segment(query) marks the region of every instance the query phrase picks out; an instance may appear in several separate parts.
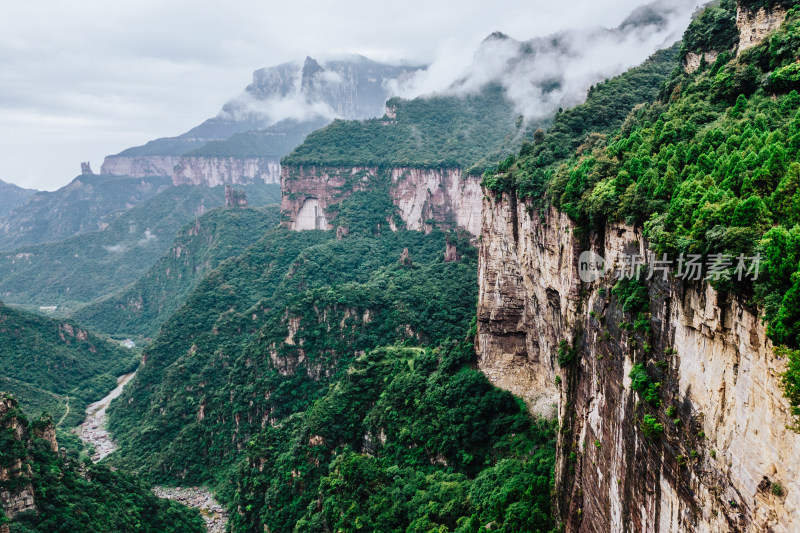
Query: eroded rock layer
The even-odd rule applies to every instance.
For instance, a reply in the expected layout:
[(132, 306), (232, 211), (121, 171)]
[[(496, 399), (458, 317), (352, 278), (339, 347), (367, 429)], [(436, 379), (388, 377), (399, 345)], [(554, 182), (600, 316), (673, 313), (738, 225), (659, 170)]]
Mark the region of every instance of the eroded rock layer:
[[(650, 531), (654, 532), (795, 531), (800, 519), (800, 435), (786, 428), (792, 422), (779, 378), (786, 363), (775, 356), (756, 309), (748, 307), (740, 298), (719, 293), (705, 283), (653, 277), (647, 284), (649, 308), (635, 313), (625, 311), (612, 289), (617, 281), (612, 271), (592, 283), (582, 282), (578, 274), (580, 252), (590, 250), (604, 257), (607, 268), (621, 265), (625, 254), (647, 254), (647, 243), (640, 231), (624, 225), (610, 225), (595, 233), (583, 232), (555, 209), (540, 211), (508, 194), (498, 197), (487, 192), (483, 212), (479, 272), (478, 338), (476, 345), (480, 368), (495, 384), (522, 396), (535, 413), (550, 414), (556, 408), (561, 428), (556, 472), (558, 515), (570, 531)], [(660, 405), (656, 407), (631, 388), (630, 373), (635, 364), (642, 364), (658, 388)], [(645, 414), (663, 425), (663, 432), (652, 439), (642, 429)]]
[(383, 169), (376, 167), (302, 167), (284, 166), (281, 172), (282, 198), (282, 211), (286, 225), (294, 230), (315, 229), (331, 229), (332, 208), (354, 192), (374, 187), (376, 182), (384, 179), (398, 214), (408, 229), (428, 231), (434, 226), (444, 229), (460, 227), (477, 236), (480, 232), (480, 219), (482, 196), (479, 177), (464, 175), (460, 169), (395, 168)]

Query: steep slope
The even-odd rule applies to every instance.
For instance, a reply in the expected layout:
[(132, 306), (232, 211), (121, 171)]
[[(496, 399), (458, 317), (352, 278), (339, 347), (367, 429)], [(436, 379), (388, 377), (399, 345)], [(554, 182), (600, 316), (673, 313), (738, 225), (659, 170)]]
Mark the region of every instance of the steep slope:
[(77, 425), (83, 418), (87, 404), (99, 399), (116, 386), (116, 377), (135, 368), (138, 361), (138, 354), (91, 334), (74, 322), (54, 319), (18, 310), (4, 305), (0, 301), (0, 390), (16, 394), (26, 412), (38, 414), (45, 411), (56, 417), (62, 430)]
[[(146, 202), (118, 214), (105, 229), (69, 238), (58, 242), (22, 247), (9, 252), (0, 252), (0, 297), (11, 303), (26, 305), (48, 306), (59, 305), (59, 312), (66, 312), (75, 307), (112, 294), (138, 279), (168, 250), (181, 227), (207, 210), (225, 204), (223, 187), (208, 188), (183, 186), (169, 188)], [(275, 185), (245, 186), (250, 204), (256, 206), (275, 202), (277, 190)]]
[(170, 181), (162, 178), (143, 178), (135, 179), (104, 175), (81, 175), (59, 190), (51, 192), (45, 191), (37, 192), (11, 210), (0, 219), (0, 250), (8, 250), (21, 246), (62, 240), (79, 234), (105, 229), (118, 211), (128, 209), (149, 199), (170, 186)]
[(24, 202), (25, 200), (38, 191), (31, 189), (25, 189), (11, 183), (8, 183), (0, 180), (0, 217), (5, 217), (11, 210), (11, 209)]
[(208, 271), (214, 269), (224, 260), (239, 255), (279, 221), (279, 207), (273, 206), (261, 209), (241, 209), (217, 208), (198, 218), (180, 231), (170, 249), (140, 278), (130, 286), (121, 291), (78, 310), (71, 316), (87, 326), (111, 335), (139, 336), (150, 337), (155, 335), (161, 325), (187, 298), (191, 291)]
[[(798, 125), (800, 108), (796, 70), (800, 56), (800, 11), (785, 9), (785, 2), (723, 2), (697, 19), (687, 33), (683, 71), (676, 72), (655, 103), (636, 108), (616, 132), (563, 138), (579, 148), (559, 158), (544, 157), (557, 137), (548, 136), (485, 179), (477, 347), (480, 367), (493, 382), (524, 397), (532, 410), (542, 412), (555, 403), (561, 427), (556, 465), (557, 517), (568, 531), (794, 531), (799, 521), (800, 436), (795, 432), (798, 410), (797, 293), (800, 244), (797, 240)], [(758, 273), (737, 271), (740, 256), (747, 271), (757, 254), (761, 254)], [(632, 261), (642, 262), (642, 276), (617, 277), (631, 271)], [(703, 269), (689, 276), (689, 258)]]
[(347, 370), (308, 410), (275, 427), (266, 429), (248, 443), (248, 462), (240, 467), (234, 503), (243, 510), (232, 518), (233, 531), (351, 531), (359, 529), (386, 532), (421, 531), (475, 532), (488, 529), (503, 531), (549, 531), (555, 524), (549, 516), (555, 433), (549, 421), (531, 421), (522, 405), (509, 394), (491, 386), (483, 375), (468, 366), (474, 358), (472, 343), (450, 343), (435, 350), (394, 346), (372, 350), (356, 358)]
[(167, 500), (157, 498), (137, 480), (123, 473), (112, 471), (103, 466), (80, 464), (59, 454), (52, 419), (45, 417), (29, 422), (12, 396), (0, 395), (0, 505), (0, 527), (12, 532), (26, 533), (40, 531), (134, 531), (168, 533), (198, 533), (205, 530), (203, 520), (197, 512)]
[(321, 62), (308, 57), (303, 64), (293, 62), (255, 71), (253, 81), (242, 94), (225, 104), (219, 114), (180, 136), (153, 140), (143, 146), (130, 148), (116, 155), (106, 157), (102, 167), (103, 173), (136, 176), (171, 176), (175, 184), (202, 184), (207, 185), (257, 183), (278, 183), (280, 158), (299, 145), (307, 134), (337, 117), (352, 119), (366, 118), (380, 115), (385, 101), (390, 95), (388, 88), (393, 82), (404, 80), (419, 68), (415, 66), (394, 66), (373, 61), (361, 56), (348, 56)]
[[(184, 305), (164, 324), (159, 335), (145, 352), (143, 367), (119, 402), (111, 405), (111, 428), (122, 446), (114, 460), (156, 478), (184, 477), (188, 482), (224, 478), (225, 468), (234, 465), (249, 438), (270, 421), (275, 423), (305, 409), (349, 363), (354, 354), (389, 342), (430, 343), (460, 334), (466, 327), (475, 302), (475, 257), (465, 248), (462, 262), (444, 262), (445, 234), (401, 231), (372, 235), (389, 213), (380, 209), (368, 215), (361, 212), (362, 226), (353, 225), (350, 236), (338, 240), (332, 232), (291, 232), (280, 228), (269, 232), (241, 256), (224, 262), (203, 280)], [(371, 205), (391, 206), (387, 201)]]

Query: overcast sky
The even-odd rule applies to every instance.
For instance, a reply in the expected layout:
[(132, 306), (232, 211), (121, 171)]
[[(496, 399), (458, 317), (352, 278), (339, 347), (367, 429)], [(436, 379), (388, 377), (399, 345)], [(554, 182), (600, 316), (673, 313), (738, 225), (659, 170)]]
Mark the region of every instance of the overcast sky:
[(636, 7), (644, 3), (639, 0), (539, 0), (517, 1), (510, 0), (441, 2), (422, 0), (389, 3), (367, 0), (230, 1), (225, 4), (200, 0), (116, 0), (112, 3), (88, 0), (4, 0), (0, 22), (0, 179), (28, 187), (53, 190), (67, 183), (80, 172), (79, 162), (89, 160), (97, 173), (105, 156), (158, 137), (177, 135), (217, 114), (223, 103), (243, 90), (255, 69), (311, 55), (318, 57), (340, 53), (359, 53), (377, 60), (420, 62), (443, 61), (452, 53), (454, 61), (463, 61), (464, 54), (472, 54), (483, 37), (496, 30), (522, 40), (568, 28), (617, 25)]

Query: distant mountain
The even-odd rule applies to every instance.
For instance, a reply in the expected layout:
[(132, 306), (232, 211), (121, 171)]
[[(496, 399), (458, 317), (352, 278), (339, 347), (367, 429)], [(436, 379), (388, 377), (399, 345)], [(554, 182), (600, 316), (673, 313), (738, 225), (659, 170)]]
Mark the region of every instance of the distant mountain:
[(271, 206), (261, 209), (214, 209), (183, 228), (177, 236), (171, 248), (136, 282), (121, 291), (77, 311), (73, 317), (83, 323), (107, 334), (150, 337), (155, 335), (163, 322), (183, 304), (191, 291), (209, 270), (214, 269), (224, 260), (241, 254), (245, 248), (260, 239), (268, 229), (278, 224), (280, 217), (278, 206)]
[[(675, 22), (676, 5), (653, 3), (637, 9), (617, 27), (565, 30), (552, 35), (521, 41), (499, 32), (488, 35), (479, 46), (470, 65), (446, 88), (411, 99), (395, 97), (388, 100), (384, 117), (365, 120), (339, 120), (309, 135), (304, 142), (282, 161), (286, 166), (375, 166), (441, 168), (460, 168), (479, 174), (519, 148), (523, 140), (533, 141), (533, 132), (552, 123), (559, 110), (583, 102), (597, 83), (626, 71), (627, 65), (644, 61), (649, 54), (677, 41), (683, 28)], [(398, 91), (404, 94), (413, 93), (425, 87), (423, 75), (398, 84)], [(662, 78), (678, 64), (673, 54), (661, 62)], [(638, 61), (630, 51), (632, 46), (642, 56)]]
[[(130, 208), (154, 196), (171, 185), (171, 181), (162, 177), (132, 178), (86, 174), (77, 177), (67, 185), (55, 191), (43, 191), (28, 195), (27, 200), (15, 206), (4, 216), (0, 217), (0, 250), (8, 250), (21, 246), (61, 240), (78, 234), (105, 229), (118, 211)], [(0, 202), (5, 200), (0, 190)]]
[[(0, 252), (0, 298), (10, 303), (25, 305), (46, 306), (57, 305), (65, 310), (111, 294), (138, 279), (169, 249), (181, 227), (211, 209), (225, 204), (224, 187), (213, 188), (181, 186), (168, 188), (152, 198), (115, 216), (104, 230), (81, 234), (56, 242), (20, 247), (8, 252)], [(280, 200), (278, 185), (250, 185), (245, 188), (250, 205), (257, 206), (276, 203)]]
[(6, 216), (12, 208), (24, 202), (25, 200), (38, 191), (31, 189), (25, 189), (13, 184), (0, 180), (0, 217)]
[[(268, 130), (258, 135), (259, 149), (254, 156), (269, 156), (277, 159), (289, 153), (310, 132), (336, 118), (359, 119), (382, 115), (386, 99), (390, 97), (389, 81), (404, 82), (421, 67), (391, 65), (377, 62), (357, 55), (321, 62), (309, 57), (303, 62), (291, 62), (255, 71), (252, 82), (243, 93), (225, 104), (219, 114), (179, 136), (153, 140), (144, 145), (130, 148), (105, 159), (101, 172), (109, 174), (139, 176), (162, 175), (171, 176), (182, 155), (208, 155), (187, 153), (201, 148), (211, 141), (224, 141), (240, 133)], [(237, 148), (226, 152), (218, 145), (209, 150), (217, 157), (241, 157)]]

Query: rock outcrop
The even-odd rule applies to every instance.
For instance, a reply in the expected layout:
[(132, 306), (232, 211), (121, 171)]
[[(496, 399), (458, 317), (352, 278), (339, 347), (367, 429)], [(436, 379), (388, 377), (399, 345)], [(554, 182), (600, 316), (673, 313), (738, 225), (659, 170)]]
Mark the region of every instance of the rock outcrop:
[(101, 174), (106, 175), (114, 175), (136, 177), (166, 176), (170, 178), (173, 174), (173, 168), (181, 161), (179, 156), (156, 155), (150, 156), (124, 156), (121, 155), (117, 156), (106, 156), (101, 167)]
[(35, 496), (31, 482), (32, 472), (28, 450), (32, 444), (33, 438), (44, 439), (55, 453), (58, 449), (55, 434), (55, 429), (51, 422), (37, 423), (34, 427), (30, 426), (25, 418), (20, 415), (17, 400), (12, 397), (2, 395), (0, 399), (0, 429), (15, 442), (2, 452), (0, 465), (0, 504), (6, 517), (12, 518), (21, 513), (36, 510)]
[[(758, 313), (735, 296), (720, 294), (706, 284), (669, 279), (648, 282), (649, 314), (630, 316), (611, 292), (616, 281), (612, 275), (584, 284), (578, 274), (580, 252), (587, 249), (605, 257), (607, 265), (620, 264), (623, 254), (647, 254), (647, 242), (636, 228), (613, 224), (596, 233), (580, 232), (566, 216), (551, 208), (542, 212), (506, 193), (501, 199), (488, 193), (484, 203), (479, 269), (478, 364), (492, 382), (523, 397), (533, 412), (551, 414), (556, 406), (560, 427), (556, 473), (557, 512), (567, 531), (689, 531), (795, 531), (800, 518), (800, 435), (786, 428), (792, 422), (779, 377), (786, 363), (775, 356)], [(660, 384), (658, 409), (631, 389), (630, 370), (641, 363)], [(649, 439), (641, 429), (644, 415), (652, 416), (664, 427), (662, 435)]]
[[(330, 229), (332, 207), (357, 191), (369, 188), (374, 180), (387, 180), (390, 195), (397, 209), (397, 213), (408, 229), (429, 231), (434, 225), (443, 229), (458, 227), (466, 230), (476, 237), (480, 232), (480, 218), (482, 193), (480, 187), (480, 177), (466, 175), (459, 169), (436, 169), (400, 167), (388, 169), (381, 169), (377, 167), (300, 167), (284, 166), (281, 173), (282, 197), (282, 209), (285, 225), (294, 230), (317, 229)], [(388, 221), (392, 229), (397, 229), (393, 221)]]
[(754, 11), (740, 4), (737, 8), (737, 19), (736, 23), (739, 30), (740, 36), (738, 48), (738, 54), (756, 45), (764, 39), (768, 33), (780, 27), (787, 14), (787, 10), (779, 5), (769, 10), (762, 7)]
[(218, 157), (182, 156), (176, 164), (171, 174), (174, 185), (201, 185), (211, 187), (221, 185), (248, 184), (255, 183), (276, 184), (280, 183), (280, 163), (278, 159), (261, 157), (257, 158)]
[(707, 65), (712, 65), (716, 60), (720, 53), (716, 51), (708, 51), (703, 53), (688, 52), (684, 60), (684, 70), (688, 73), (692, 73), (698, 70), (703, 62)]

